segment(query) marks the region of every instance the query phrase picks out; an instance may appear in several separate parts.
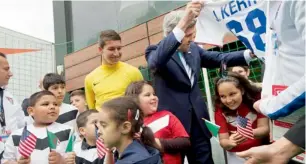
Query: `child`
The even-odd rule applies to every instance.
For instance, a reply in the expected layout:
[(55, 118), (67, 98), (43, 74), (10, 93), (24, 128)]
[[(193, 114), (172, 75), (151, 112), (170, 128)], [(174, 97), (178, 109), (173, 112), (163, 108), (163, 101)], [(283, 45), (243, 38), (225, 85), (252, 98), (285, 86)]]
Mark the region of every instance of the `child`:
[(85, 97), (85, 92), (82, 90), (77, 90), (73, 91), (70, 95), (70, 104), (74, 106), (78, 109), (79, 113), (81, 113), (87, 110), (87, 105)]
[(175, 116), (170, 112), (165, 110), (157, 112), (158, 102), (158, 98), (155, 94), (153, 87), (145, 81), (137, 81), (139, 82), (134, 82), (130, 84), (126, 90), (125, 95), (128, 96), (134, 96), (138, 101), (139, 105), (141, 109), (144, 114), (144, 125), (150, 127), (153, 131), (156, 138), (157, 143), (161, 143), (159, 149), (162, 153), (164, 164), (180, 164), (182, 163), (180, 151), (181, 152), (188, 149), (190, 145), (189, 137), (186, 131), (181, 123), (176, 116)]
[[(247, 66), (233, 66), (235, 67), (231, 67), (230, 70), (231, 72), (235, 72), (239, 74), (247, 79), (249, 79), (250, 71), (249, 67)], [(262, 87), (261, 83), (257, 83), (250, 80), (249, 81), (250, 83), (258, 87)]]
[[(132, 98), (126, 97), (120, 97), (108, 101), (103, 104), (99, 114), (100, 125), (99, 129), (100, 137), (104, 142), (105, 146), (110, 149), (115, 147), (117, 151), (115, 154), (116, 164), (161, 164), (161, 160), (160, 155), (157, 149), (155, 149), (156, 145), (152, 131), (147, 127), (143, 126), (143, 114), (140, 109), (136, 103)], [(134, 134), (141, 132), (140, 137), (140, 141), (133, 139)]]
[(79, 115), (77, 118), (77, 125), (79, 132), (83, 139), (81, 142), (76, 143), (74, 147), (74, 151), (76, 154), (76, 161), (75, 159), (76, 164), (103, 164), (104, 160), (104, 158), (100, 159), (98, 157), (96, 145), (96, 131), (95, 127), (97, 122), (98, 122), (98, 111), (96, 110), (87, 110)]
[[(247, 79), (240, 75), (236, 73), (229, 73), (228, 76), (222, 78), (218, 78), (215, 84), (216, 101), (215, 122), (220, 126), (219, 137), (220, 144), (226, 151), (227, 149), (228, 164), (241, 164), (245, 162), (245, 160), (236, 156), (234, 152), (238, 152), (246, 150), (252, 147), (263, 145), (267, 141), (269, 140), (269, 121), (266, 117), (261, 114), (256, 112), (253, 108), (253, 103), (261, 97), (259, 97), (261, 90), (255, 86), (251, 85)], [(249, 129), (246, 127), (248, 121), (250, 123)], [(247, 130), (240, 131), (241, 127)], [(242, 124), (243, 121), (245, 125)]]
[[(72, 129), (69, 126), (61, 124), (55, 122), (59, 115), (59, 109), (56, 98), (51, 92), (47, 91), (41, 91), (33, 94), (30, 98), (28, 110), (29, 115), (33, 117), (34, 121), (33, 124), (26, 126), (27, 130), (31, 133), (37, 137), (35, 148), (28, 158), (22, 156), (19, 149), (20, 143), (20, 139), (24, 129), (19, 129), (12, 132), (7, 141), (5, 145), (5, 149), (1, 163), (7, 164), (16, 162), (20, 163), (43, 164), (60, 164), (65, 162), (63, 157), (68, 143), (70, 133)], [(53, 133), (60, 140), (57, 142), (56, 151), (50, 149), (48, 143), (47, 131)]]
[[(64, 103), (63, 102), (66, 91), (65, 85), (65, 81), (62, 76), (55, 73), (49, 73), (45, 75), (43, 81), (43, 85), (44, 89), (49, 91), (53, 93), (55, 95), (57, 102), (58, 105), (60, 109), (59, 116), (56, 122), (59, 123), (71, 126), (71, 127), (75, 127), (76, 123), (75, 121), (78, 111), (74, 106)], [(33, 121), (34, 120), (30, 118), (28, 122), (28, 124), (31, 124)]]

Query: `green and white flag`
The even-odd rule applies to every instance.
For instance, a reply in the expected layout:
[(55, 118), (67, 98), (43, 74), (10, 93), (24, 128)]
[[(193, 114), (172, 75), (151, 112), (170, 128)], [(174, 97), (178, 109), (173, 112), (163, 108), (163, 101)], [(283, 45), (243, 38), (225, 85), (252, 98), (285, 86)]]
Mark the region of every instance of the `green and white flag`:
[(72, 130), (70, 136), (66, 149), (65, 153), (66, 152), (72, 152), (73, 150), (74, 143), (76, 139), (76, 137), (74, 133), (74, 130)]
[(57, 147), (57, 146), (60, 142), (57, 136), (53, 133), (49, 131), (48, 130), (47, 128), (47, 135), (49, 147), (51, 150), (55, 150)]
[(217, 125), (212, 122), (207, 120), (203, 118), (202, 118), (205, 122), (205, 124), (212, 135), (214, 137), (219, 140), (219, 135), (218, 135), (220, 127), (220, 126)]

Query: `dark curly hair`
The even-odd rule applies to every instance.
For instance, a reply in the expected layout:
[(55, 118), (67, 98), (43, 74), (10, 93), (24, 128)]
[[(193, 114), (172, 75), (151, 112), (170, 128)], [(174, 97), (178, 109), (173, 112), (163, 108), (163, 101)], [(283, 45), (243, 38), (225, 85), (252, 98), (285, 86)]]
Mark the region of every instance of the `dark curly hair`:
[(244, 91), (244, 93), (242, 97), (242, 103), (246, 104), (251, 111), (255, 113), (257, 113), (253, 107), (254, 102), (259, 99), (261, 88), (259, 88), (251, 84), (249, 80), (242, 76), (237, 73), (233, 72), (229, 72), (227, 76), (225, 77), (220, 78), (220, 77), (215, 80), (215, 105), (220, 107), (223, 111), (225, 115), (231, 115), (235, 114), (236, 111), (231, 110), (227, 107), (221, 102), (219, 93), (218, 92), (218, 86), (223, 83), (226, 82), (232, 82), (236, 87), (242, 91)]

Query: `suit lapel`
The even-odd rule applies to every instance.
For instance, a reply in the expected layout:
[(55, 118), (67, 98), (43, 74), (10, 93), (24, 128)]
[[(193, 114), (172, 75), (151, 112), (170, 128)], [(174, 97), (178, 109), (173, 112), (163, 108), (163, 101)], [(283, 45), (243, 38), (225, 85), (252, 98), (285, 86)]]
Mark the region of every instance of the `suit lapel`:
[[(191, 83), (189, 77), (183, 64), (181, 60), (177, 51), (176, 52), (172, 57), (173, 60), (177, 63), (184, 73), (186, 78), (187, 78), (187, 80), (191, 86)], [(195, 73), (195, 66), (194, 59), (192, 56), (192, 63), (193, 63), (191, 68), (194, 74), (194, 76), (196, 76)], [(196, 77), (194, 77), (194, 83), (196, 83)], [(191, 53), (191, 51), (187, 52), (190, 53)], [(193, 85), (194, 87), (194, 84)]]
[(185, 71), (184, 65), (183, 65), (181, 60), (177, 51), (176, 52), (172, 57), (177, 64)]
[(183, 71), (185, 74), (187, 78), (189, 78), (184, 66), (182, 63), (182, 62), (179, 56), (177, 50), (176, 52), (173, 56), (172, 54), (172, 59), (176, 62)]

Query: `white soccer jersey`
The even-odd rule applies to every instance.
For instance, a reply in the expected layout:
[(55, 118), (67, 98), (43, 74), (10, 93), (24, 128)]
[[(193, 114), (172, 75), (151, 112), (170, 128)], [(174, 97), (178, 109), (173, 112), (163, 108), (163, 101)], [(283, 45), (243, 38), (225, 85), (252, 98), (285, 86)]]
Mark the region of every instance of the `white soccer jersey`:
[[(62, 103), (59, 109), (60, 109), (60, 111), (58, 119), (55, 121), (58, 123), (64, 124), (70, 126), (74, 128), (76, 127), (76, 119), (78, 112), (77, 108), (69, 104), (63, 103)], [(27, 121), (27, 123), (28, 125), (33, 123), (34, 121), (31, 116), (28, 116)]]
[(230, 31), (241, 41), (245, 44), (244, 45), (260, 58), (264, 57), (265, 49), (266, 20), (266, 0), (230, 0), (224, 0), (216, 1), (212, 0), (210, 1), (206, 1), (202, 10), (200, 14), (196, 25), (197, 31), (195, 42), (197, 42), (223, 46), (223, 39), (226, 33)]
[[(28, 125), (27, 130), (29, 131), (37, 137), (36, 147), (35, 148), (31, 155), (31, 164), (47, 164), (48, 162), (48, 156), (50, 152), (47, 135), (47, 130), (55, 134), (60, 141), (56, 149), (57, 152), (62, 154), (62, 156), (64, 155), (68, 142), (70, 133), (72, 129), (68, 126), (61, 124), (57, 123), (53, 123), (47, 127), (41, 128), (34, 127), (33, 125)], [(5, 144), (5, 149), (1, 163), (3, 163), (9, 160), (11, 160), (15, 161), (21, 157), (21, 156), (18, 151), (19, 144), (20, 140), (23, 130), (23, 128), (17, 130), (12, 133)]]
[(86, 142), (85, 140), (77, 142), (76, 142), (74, 146), (74, 151), (76, 155), (76, 164), (103, 164), (105, 160), (105, 158), (100, 159), (98, 156), (97, 150), (96, 146), (89, 146)]
[[(305, 1), (271, 1), (269, 4), (269, 14), (267, 28), (266, 66), (263, 83), (262, 98), (270, 97), (270, 99), (263, 100), (260, 105), (260, 110), (266, 115), (274, 119), (286, 116), (291, 113), (304, 106), (305, 106)], [(304, 114), (304, 110), (299, 112)]]

